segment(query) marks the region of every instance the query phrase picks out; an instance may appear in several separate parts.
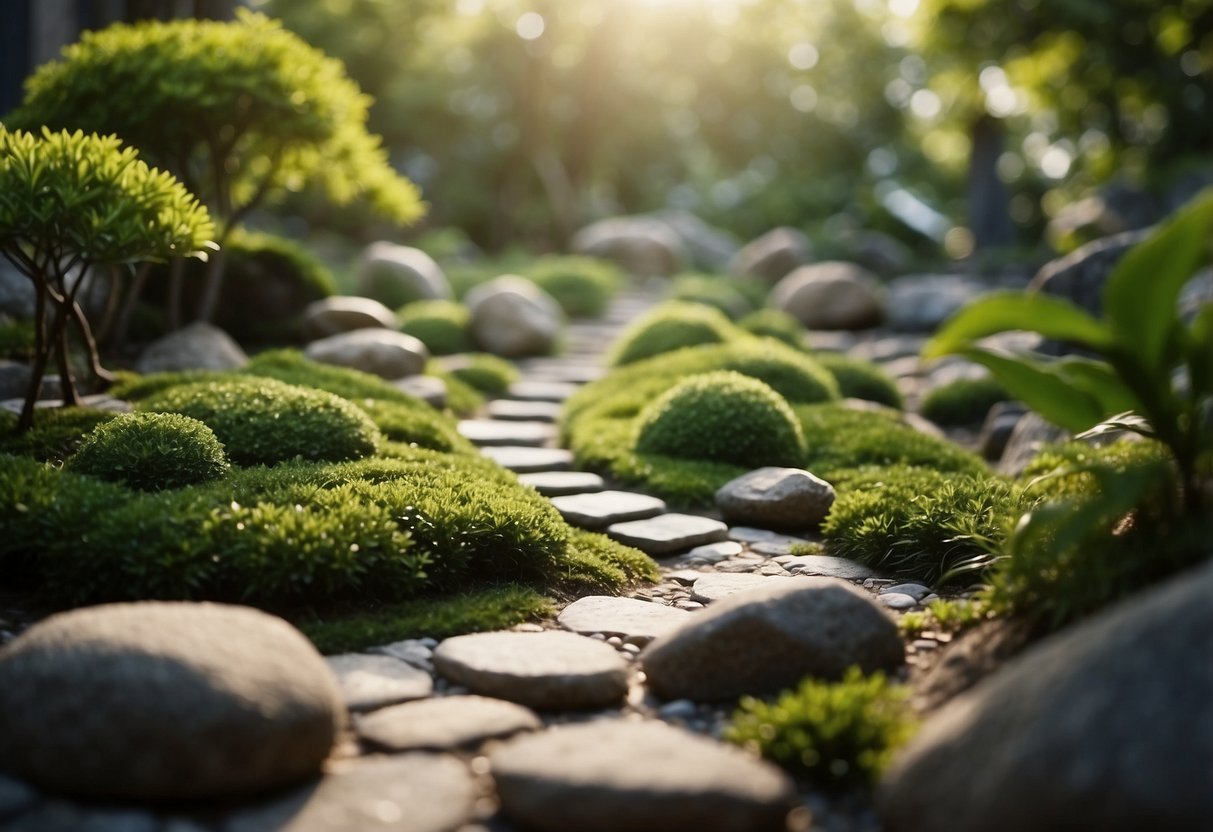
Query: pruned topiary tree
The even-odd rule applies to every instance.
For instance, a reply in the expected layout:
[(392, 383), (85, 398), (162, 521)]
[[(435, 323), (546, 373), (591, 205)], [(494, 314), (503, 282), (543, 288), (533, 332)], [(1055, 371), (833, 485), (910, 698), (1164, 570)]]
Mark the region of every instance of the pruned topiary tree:
[[(209, 206), (218, 223), (217, 241), (222, 245), (238, 222), (257, 206), (307, 184), (320, 185), (338, 205), (364, 198), (383, 217), (405, 224), (417, 219), (424, 210), (415, 186), (392, 169), (378, 137), (365, 130), (370, 101), (346, 75), (343, 63), (328, 57), (267, 17), (241, 10), (235, 23), (204, 20), (148, 21), (90, 32), (64, 50), (62, 59), (43, 65), (27, 80), (24, 104), (4, 120), (11, 126), (31, 129), (39, 125), (114, 133), (175, 174)], [(209, 263), (207, 284), (196, 316), (205, 321), (213, 316), (221, 287), (223, 256), (221, 252)]]
[(35, 284), (35, 350), (31, 376), (17, 430), (24, 431), (33, 425), (34, 407), (51, 354), (57, 354), (65, 405), (75, 404), (76, 395), (68, 358), (68, 322), (73, 321), (85, 340), (93, 372), (102, 373), (88, 323), (76, 299), (83, 280), (69, 276), (92, 265), (129, 263), (173, 257), (205, 257), (205, 249), (213, 246), (214, 227), (205, 208), (170, 174), (147, 166), (132, 147), (124, 147), (117, 137), (45, 130), (39, 135), (0, 128), (0, 253)]

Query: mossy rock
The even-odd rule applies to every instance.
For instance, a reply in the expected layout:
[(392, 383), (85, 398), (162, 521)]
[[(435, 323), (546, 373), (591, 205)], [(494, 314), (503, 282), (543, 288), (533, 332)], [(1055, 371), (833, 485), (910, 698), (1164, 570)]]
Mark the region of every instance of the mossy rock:
[(447, 373), (480, 393), (492, 396), (499, 396), (507, 392), (510, 386), (521, 378), (520, 372), (510, 361), (488, 353), (468, 353), (447, 360), (444, 364)]
[(977, 378), (960, 378), (932, 389), (924, 398), (920, 407), (921, 415), (940, 425), (950, 426), (977, 425), (983, 423), (993, 405), (1013, 399), (1001, 383), (992, 377)]
[(608, 363), (613, 366), (622, 366), (684, 348), (706, 344), (724, 343), (737, 337), (738, 332), (725, 315), (718, 310), (695, 303), (669, 301), (658, 306), (628, 327), (613, 346), (608, 356)]
[(799, 423), (785, 400), (762, 381), (731, 371), (719, 371), (690, 377), (670, 390), (641, 413), (637, 423), (635, 449), (639, 452), (752, 466), (794, 466), (803, 458), (805, 446)]
[(606, 261), (590, 257), (551, 255), (538, 258), (520, 273), (557, 301), (566, 315), (576, 318), (598, 318), (605, 312), (608, 304), (624, 283), (623, 275), (617, 267)]
[(175, 413), (131, 413), (121, 415), (98, 426), (84, 437), (77, 452), (68, 460), (67, 467), (76, 472), (123, 484), (136, 490), (155, 491), (182, 487), (220, 478), (231, 468), (223, 446), (210, 428), (198, 420)]
[(400, 330), (421, 340), (433, 355), (447, 355), (471, 351), (473, 346), (470, 331), (471, 314), (463, 304), (448, 300), (420, 300), (399, 308)]
[[(681, 302), (695, 303), (710, 307), (719, 311), (731, 320), (737, 320), (752, 312), (755, 307), (750, 296), (738, 286), (739, 279), (716, 275), (693, 273), (686, 273), (673, 277), (668, 299)], [(765, 297), (765, 287), (761, 290)]]
[(838, 353), (817, 352), (813, 358), (834, 376), (843, 397), (860, 399), (879, 403), (898, 410), (904, 408), (904, 400), (893, 378), (878, 365), (872, 362)]
[(736, 322), (741, 329), (757, 336), (775, 339), (796, 348), (803, 348), (807, 331), (801, 322), (793, 316), (781, 310), (766, 308), (749, 313)]

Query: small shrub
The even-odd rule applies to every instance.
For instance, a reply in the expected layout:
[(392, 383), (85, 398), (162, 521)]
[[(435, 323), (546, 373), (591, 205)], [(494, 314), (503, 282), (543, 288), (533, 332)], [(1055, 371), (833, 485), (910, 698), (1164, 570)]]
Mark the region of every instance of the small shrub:
[(754, 467), (766, 465), (796, 465), (804, 454), (804, 440), (798, 421), (784, 399), (767, 385), (755, 379), (729, 370), (690, 377), (677, 385), (643, 411), (638, 420), (635, 447), (638, 452), (732, 463)]
[(728, 342), (736, 337), (737, 331), (725, 316), (717, 310), (697, 304), (672, 301), (659, 305), (626, 329), (609, 353), (608, 362), (611, 366), (622, 366), (687, 347)]
[(238, 465), (273, 464), (297, 457), (305, 459), (335, 461), (361, 458), (373, 453), (381, 437), (373, 422), (357, 407), (333, 394), (288, 384), (268, 378), (232, 378), (224, 380), (198, 383), (170, 388), (140, 402), (143, 411), (180, 413), (206, 423), (225, 446), (231, 460)]
[(84, 437), (78, 450), (67, 463), (71, 470), (145, 491), (171, 489), (216, 479), (224, 475), (230, 467), (222, 445), (209, 427), (195, 419), (172, 413), (133, 413), (121, 415), (100, 425)]
[(736, 287), (736, 279), (727, 277), (703, 274), (681, 274), (672, 279), (669, 295), (669, 299), (681, 302), (695, 303), (711, 307), (719, 311), (731, 320), (736, 320), (752, 312), (754, 307), (748, 296)]
[(984, 421), (991, 408), (997, 403), (1010, 400), (1011, 396), (1001, 382), (992, 377), (978, 378), (961, 378), (932, 389), (923, 399), (920, 409), (921, 415), (940, 425), (955, 426), (979, 424)]
[(69, 407), (51, 409), (39, 414), (38, 422), (32, 429), (24, 433), (16, 433), (17, 416), (0, 411), (0, 452), (30, 457), (43, 462), (62, 463), (74, 453), (86, 435), (95, 428), (117, 417), (118, 413), (92, 408)]
[(487, 353), (469, 353), (446, 363), (448, 373), (482, 394), (497, 396), (506, 393), (511, 385), (521, 378), (521, 374), (511, 362), (498, 356)]
[(893, 378), (875, 363), (837, 353), (821, 352), (814, 354), (814, 359), (834, 376), (842, 396), (876, 402), (899, 410), (904, 407), (904, 400)]
[(613, 264), (595, 258), (575, 256), (546, 256), (537, 259), (521, 273), (554, 298), (566, 314), (571, 317), (595, 318), (602, 316), (611, 300), (623, 284), (623, 276)]
[(906, 690), (889, 682), (880, 671), (866, 677), (853, 666), (838, 683), (807, 679), (797, 689), (783, 693), (772, 704), (748, 696), (742, 699), (725, 732), (725, 739), (750, 749), (796, 773), (804, 773), (823, 785), (873, 787), (896, 749), (911, 737), (915, 728)]
[(750, 313), (738, 320), (737, 324), (740, 328), (757, 336), (775, 339), (798, 349), (804, 348), (805, 343), (806, 329), (797, 318), (781, 310), (765, 308)]
[(421, 300), (406, 305), (399, 310), (400, 330), (421, 340), (433, 355), (446, 355), (467, 352), (473, 348), (470, 332), (470, 312), (462, 303), (446, 300)]

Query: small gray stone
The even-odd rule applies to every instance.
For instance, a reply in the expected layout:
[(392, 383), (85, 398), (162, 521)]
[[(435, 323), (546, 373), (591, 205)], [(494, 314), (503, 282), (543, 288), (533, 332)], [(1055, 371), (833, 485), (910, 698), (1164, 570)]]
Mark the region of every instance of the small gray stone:
[(350, 710), (359, 711), (371, 710), (413, 699), (425, 698), (431, 694), (433, 689), (433, 679), (428, 673), (389, 655), (361, 654), (353, 653), (327, 657), (326, 660), (338, 679), (346, 705)]
[(703, 574), (694, 584), (692, 590), (692, 599), (698, 602), (707, 604), (740, 592), (767, 585), (773, 578), (748, 572)]
[(842, 578), (849, 580), (860, 580), (877, 576), (873, 570), (855, 561), (843, 558), (821, 555), (804, 555), (786, 561), (781, 564), (787, 571), (794, 573)]
[(600, 491), (602, 492), (555, 497), (551, 502), (569, 524), (588, 529), (601, 529), (612, 524), (653, 517), (666, 511), (666, 504), (663, 500), (639, 493), (618, 491)]
[(679, 699), (667, 703), (661, 706), (658, 710), (658, 714), (662, 719), (671, 720), (687, 720), (695, 717), (698, 712), (698, 706), (692, 701), (688, 699)]
[(785, 830), (785, 820), (795, 798), (791, 780), (777, 768), (730, 746), (657, 722), (634, 723), (613, 721), (562, 727), (513, 740), (490, 754), (490, 764), (505, 814), (520, 825), (542, 832), (721, 832)]
[(505, 699), (539, 709), (574, 709), (604, 707), (619, 704), (627, 693), (626, 663), (612, 647), (582, 636), (565, 632), (522, 633), (518, 632), (494, 632), (458, 636), (441, 642), (434, 654), (435, 665), (444, 677), (479, 694)]
[(665, 634), (685, 621), (686, 612), (662, 604), (630, 598), (610, 596), (587, 596), (570, 603), (559, 615), (557, 621), (563, 628), (582, 634), (603, 633), (634, 637), (640, 636), (651, 638)]
[(668, 225), (652, 217), (634, 216), (620, 216), (599, 220), (578, 230), (571, 241), (571, 249), (576, 253), (610, 260), (634, 276), (663, 276), (675, 274), (684, 267), (686, 256), (681, 239)]
[(248, 357), (236, 342), (225, 332), (209, 324), (198, 322), (171, 333), (150, 344), (143, 352), (136, 363), (137, 371), (144, 374), (190, 370), (225, 370), (238, 369), (248, 364)]
[(474, 444), (480, 446), (513, 446), (542, 447), (555, 439), (556, 433), (555, 426), (545, 422), (511, 421), (488, 419), (469, 419), (458, 422), (458, 432)]
[(561, 471), (569, 469), (573, 462), (573, 455), (569, 450), (554, 448), (538, 448), (522, 446), (487, 446), (481, 449), (481, 453), (501, 466), (517, 473), (531, 473)]
[(510, 398), (518, 400), (562, 403), (580, 388), (580, 385), (566, 382), (538, 381), (524, 381), (516, 382), (510, 386), (508, 393)]
[(445, 382), (440, 378), (424, 375), (413, 375), (391, 381), (392, 386), (438, 409), (442, 409), (446, 406), (447, 398), (447, 387)]
[(692, 548), (684, 557), (708, 564), (719, 562), (740, 554), (743, 550), (741, 544), (731, 540), (721, 541), (721, 542), (706, 544)]
[(532, 711), (520, 705), (502, 700), (478, 696), (450, 696), (406, 703), (385, 708), (358, 719), (356, 725), (359, 736), (370, 743), (394, 752), (425, 750), (451, 750), (476, 745), (486, 740), (506, 737), (525, 731), (542, 729), (542, 722)]
[(773, 288), (769, 299), (770, 305), (794, 316), (810, 329), (861, 329), (879, 324), (885, 314), (881, 286), (874, 275), (856, 264), (837, 261), (829, 261), (800, 267), (786, 276)]
[(771, 284), (776, 283), (798, 267), (812, 262), (812, 248), (808, 237), (800, 230), (789, 227), (778, 227), (751, 241), (736, 253), (729, 266), (729, 272), (736, 276), (761, 278)]
[(964, 275), (934, 274), (901, 275), (888, 282), (887, 304), (889, 325), (896, 330), (916, 332), (931, 332), (967, 304), (972, 303), (988, 291), (988, 287), (980, 281)]
[(320, 363), (354, 369), (390, 380), (416, 375), (423, 372), (429, 357), (429, 352), (424, 343), (411, 335), (385, 329), (373, 328), (335, 334), (309, 343), (303, 352), (307, 358)]
[(792, 468), (764, 467), (749, 472), (723, 485), (715, 494), (715, 501), (725, 521), (769, 528), (807, 528), (817, 526), (824, 519), (835, 499), (834, 489), (829, 483), (804, 470)]
[(518, 476), (519, 482), (535, 489), (542, 495), (550, 497), (600, 491), (605, 488), (605, 482), (601, 476), (589, 472), (567, 471), (549, 471), (547, 472), (525, 473)]
[(892, 592), (888, 592), (878, 595), (877, 600), (881, 605), (894, 610), (908, 610), (916, 607), (920, 604), (915, 598), (907, 594)]
[(555, 402), (535, 401), (527, 401), (508, 399), (497, 399), (488, 403), (486, 413), (491, 419), (507, 421), (540, 422), (554, 422), (560, 417), (561, 405)]
[(545, 354), (551, 351), (563, 326), (563, 315), (556, 301), (532, 282), (518, 276), (506, 275), (476, 286), (463, 299), (471, 312), (470, 330), (473, 339), (481, 349), (504, 357), (516, 357)]
[(651, 555), (665, 555), (708, 543), (724, 540), (729, 530), (724, 523), (699, 516), (671, 513), (648, 519), (615, 524), (607, 527), (607, 534), (625, 544), (639, 549)]
[(432, 646), (428, 643), (418, 639), (408, 639), (392, 643), (370, 648), (369, 653), (390, 656), (427, 672), (433, 673), (432, 658)]
[(735, 541), (751, 544), (761, 542), (789, 545), (810, 542), (805, 538), (786, 535), (769, 530), (744, 526), (731, 526), (728, 531), (728, 539)]
[(350, 296), (334, 296), (310, 303), (303, 313), (302, 328), (305, 337), (310, 340), (365, 328), (383, 328), (394, 330), (399, 329), (399, 321), (394, 312), (383, 304), (369, 298)]
[(765, 695), (793, 687), (806, 676), (837, 680), (853, 664), (868, 672), (893, 669), (903, 662), (903, 646), (895, 624), (863, 592), (840, 580), (826, 578), (758, 578), (766, 583), (730, 596), (693, 615), (679, 629), (653, 642), (641, 656), (651, 691), (665, 699), (689, 698), (695, 701), (729, 700), (745, 694)]
[(923, 584), (915, 583), (898, 583), (887, 587), (882, 590), (882, 594), (903, 594), (909, 596), (916, 601), (920, 601), (931, 593), (931, 589)]
[(378, 301), (394, 309), (419, 300), (450, 299), (454, 294), (442, 269), (431, 256), (419, 249), (381, 241), (370, 244), (364, 251), (356, 269), (358, 294)]

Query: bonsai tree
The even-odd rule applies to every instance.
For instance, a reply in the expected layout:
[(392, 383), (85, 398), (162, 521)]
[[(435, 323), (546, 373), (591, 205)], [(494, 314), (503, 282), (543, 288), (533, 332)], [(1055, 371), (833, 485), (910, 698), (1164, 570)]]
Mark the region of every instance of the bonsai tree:
[[(221, 246), (236, 225), (253, 209), (307, 183), (320, 185), (338, 205), (365, 198), (385, 218), (407, 224), (424, 212), (415, 186), (392, 169), (379, 139), (365, 130), (370, 101), (345, 74), (344, 67), (268, 18), (241, 10), (235, 22), (188, 20), (119, 24), (91, 33), (64, 50), (62, 59), (42, 66), (27, 80), (25, 103), (6, 119), (10, 127), (33, 129), (38, 125), (114, 133), (140, 149), (153, 163), (168, 169), (208, 205), (217, 222), (217, 241)], [(223, 250), (209, 261), (207, 281), (196, 317), (209, 321), (219, 300), (223, 268)]]
[(206, 257), (204, 249), (213, 248), (213, 225), (205, 208), (170, 174), (148, 167), (133, 148), (123, 147), (118, 137), (43, 130), (41, 136), (0, 128), (0, 253), (34, 283), (36, 300), (34, 356), (30, 381), (17, 431), (25, 431), (33, 425), (34, 407), (51, 354), (57, 354), (65, 405), (75, 404), (76, 395), (68, 357), (68, 321), (74, 321), (85, 341), (93, 371), (101, 371), (90, 329), (76, 298), (83, 280), (71, 276), (87, 267), (184, 256)]

